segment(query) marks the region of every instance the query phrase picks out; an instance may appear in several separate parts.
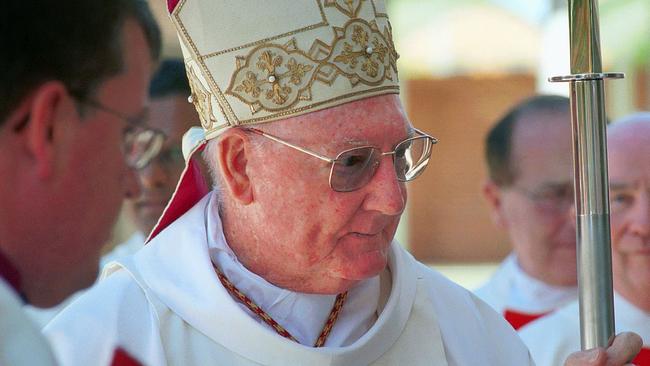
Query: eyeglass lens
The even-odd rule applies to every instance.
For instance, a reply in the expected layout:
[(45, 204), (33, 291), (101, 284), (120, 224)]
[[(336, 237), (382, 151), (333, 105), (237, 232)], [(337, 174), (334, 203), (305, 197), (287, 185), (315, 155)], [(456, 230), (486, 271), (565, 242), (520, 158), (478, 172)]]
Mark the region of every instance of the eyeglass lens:
[(132, 167), (138, 169), (144, 168), (159, 152), (164, 142), (164, 135), (154, 130), (142, 129), (136, 129), (128, 132), (125, 141), (125, 153), (127, 164)]
[(333, 190), (340, 192), (348, 192), (358, 189), (367, 183), (372, 177), (379, 166), (381, 154), (376, 148), (370, 147), (362, 147), (342, 152), (335, 160), (332, 166), (330, 177), (330, 184)]
[[(340, 192), (349, 192), (361, 188), (371, 180), (379, 166), (382, 155), (378, 149), (373, 147), (361, 147), (342, 152), (334, 161), (330, 174), (330, 184), (333, 190)], [(426, 136), (420, 136), (403, 141), (397, 145), (393, 157), (393, 162), (398, 180), (404, 182), (412, 180), (421, 174), (428, 163), (430, 156), (432, 141)]]
[(424, 170), (429, 162), (432, 144), (431, 140), (425, 136), (421, 136), (404, 141), (396, 146), (394, 158), (394, 163), (398, 180), (406, 182), (412, 180), (419, 176)]

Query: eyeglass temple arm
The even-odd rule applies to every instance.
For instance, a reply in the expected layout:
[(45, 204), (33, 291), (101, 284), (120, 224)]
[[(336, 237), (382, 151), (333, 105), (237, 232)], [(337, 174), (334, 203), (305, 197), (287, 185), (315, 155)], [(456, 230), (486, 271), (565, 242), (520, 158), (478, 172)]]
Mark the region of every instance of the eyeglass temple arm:
[(319, 154), (315, 152), (310, 150), (290, 143), (280, 139), (272, 135), (266, 133), (260, 130), (253, 128), (248, 128), (246, 129), (254, 133), (265, 137), (282, 144), (312, 156), (329, 163), (334, 163), (335, 160)]

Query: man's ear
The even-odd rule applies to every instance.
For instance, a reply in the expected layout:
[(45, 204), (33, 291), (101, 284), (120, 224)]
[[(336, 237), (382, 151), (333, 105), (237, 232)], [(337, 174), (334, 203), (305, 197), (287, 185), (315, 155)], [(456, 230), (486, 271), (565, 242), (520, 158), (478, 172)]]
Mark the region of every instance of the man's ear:
[(254, 198), (251, 180), (248, 174), (248, 160), (250, 152), (250, 141), (243, 131), (236, 129), (231, 129), (224, 134), (217, 142), (218, 146), (217, 150), (218, 158), (221, 170), (221, 177), (232, 198), (245, 205), (252, 203)]
[(503, 205), (501, 188), (488, 178), (482, 185), (482, 192), (488, 204), (490, 211), (490, 215), (495, 225), (500, 228), (506, 228), (507, 224), (507, 221), (504, 216), (503, 211)]
[(53, 81), (42, 84), (34, 91), (28, 101), (28, 113), (26, 117), (25, 134), (25, 140), (27, 152), (34, 161), (37, 175), (42, 179), (47, 179), (51, 177), (54, 171), (58, 142), (54, 139), (60, 135), (60, 130), (67, 127), (60, 124), (71, 121), (66, 119), (78, 118), (70, 114), (74, 111), (74, 106), (62, 82)]

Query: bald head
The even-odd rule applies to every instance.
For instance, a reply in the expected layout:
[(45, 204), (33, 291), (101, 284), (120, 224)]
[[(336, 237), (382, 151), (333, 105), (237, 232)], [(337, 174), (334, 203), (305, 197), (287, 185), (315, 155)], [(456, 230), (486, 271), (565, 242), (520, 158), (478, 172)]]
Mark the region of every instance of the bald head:
[(610, 187), (610, 201), (612, 245), (612, 264), (615, 290), (628, 300), (646, 311), (650, 311), (650, 284), (647, 280), (650, 276), (650, 113), (646, 112), (631, 115), (614, 122), (608, 128), (608, 155)]
[(608, 149), (616, 151), (623, 148), (628, 149), (650, 149), (650, 112), (639, 112), (622, 118), (613, 122), (608, 128)]

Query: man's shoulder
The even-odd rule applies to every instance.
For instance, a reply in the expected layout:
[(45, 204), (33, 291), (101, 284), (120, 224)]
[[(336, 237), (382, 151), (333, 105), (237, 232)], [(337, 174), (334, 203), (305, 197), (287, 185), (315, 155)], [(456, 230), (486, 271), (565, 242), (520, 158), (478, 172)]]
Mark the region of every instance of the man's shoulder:
[(453, 358), (466, 360), (466, 362), (474, 362), (474, 355), (482, 355), (485, 364), (496, 365), (526, 365), (531, 364), (528, 351), (510, 325), (486, 303), (470, 291), (448, 279), (440, 273), (418, 262), (416, 272), (418, 285), (417, 296), (424, 296), (435, 312), (442, 336), (445, 341), (446, 352)]
[(151, 315), (152, 309), (145, 294), (138, 284), (126, 270), (122, 269), (115, 272), (92, 287), (61, 312), (44, 328), (43, 332), (50, 342), (58, 359), (64, 364), (71, 365), (96, 364), (108, 364), (113, 356), (115, 349), (119, 347), (126, 347), (128, 352), (135, 352), (131, 348), (130, 340), (136, 340), (135, 346), (147, 344), (147, 335), (152, 334), (149, 330), (153, 327), (156, 317)]
[(134, 279), (124, 268), (113, 273), (96, 284), (89, 289), (56, 316), (44, 329), (45, 334), (61, 331), (75, 331), (77, 327), (80, 332), (90, 324), (100, 325), (105, 330), (115, 324), (122, 311), (129, 311), (134, 316), (148, 309), (148, 303), (146, 295)]
[(17, 295), (0, 279), (0, 365), (54, 365), (54, 359), (46, 341), (35, 326), (23, 311), (20, 301)]
[(454, 322), (459, 325), (478, 324), (483, 324), (486, 322), (496, 325), (507, 332), (510, 332), (510, 327), (500, 315), (486, 303), (472, 292), (450, 280), (439, 272), (417, 261), (417, 267), (418, 293), (426, 295), (432, 303), (437, 312), (443, 315), (443, 321)]

